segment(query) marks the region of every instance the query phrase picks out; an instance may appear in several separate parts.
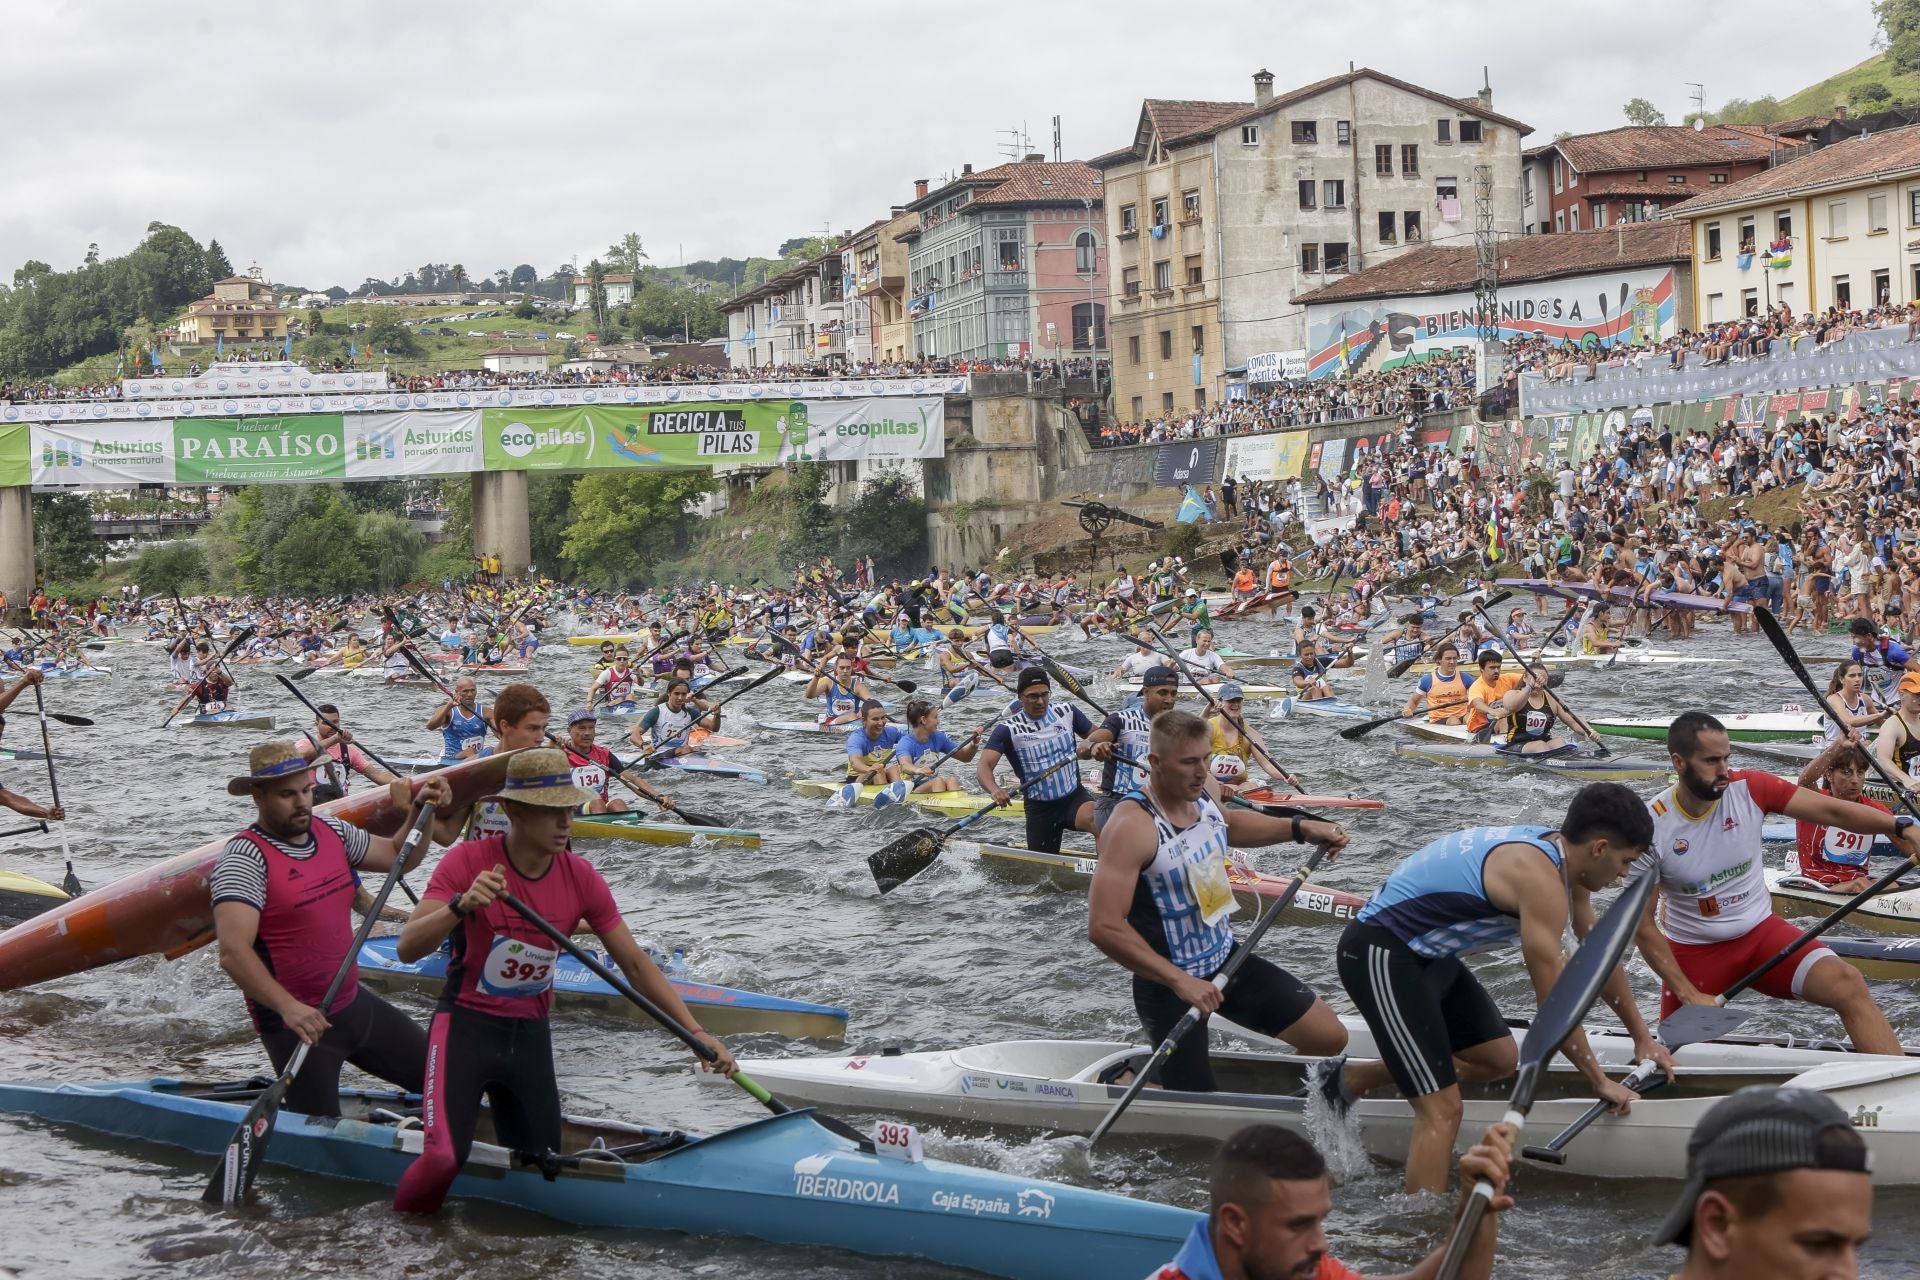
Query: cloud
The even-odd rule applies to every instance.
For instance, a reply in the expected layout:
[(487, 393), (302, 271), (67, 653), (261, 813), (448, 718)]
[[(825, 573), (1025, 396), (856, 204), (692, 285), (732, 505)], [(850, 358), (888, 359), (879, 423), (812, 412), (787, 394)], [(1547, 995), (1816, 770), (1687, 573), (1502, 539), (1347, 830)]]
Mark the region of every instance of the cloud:
[(944, 17), (867, 1), (809, 6), (755, 0), (723, 6), (531, 5), (489, 0), (344, 0), (240, 6), (183, 0), (160, 11), (128, 0), (4, 6), (0, 42), (9, 49), (9, 118), (0, 145), (10, 196), (0, 207), (0, 279), (29, 257), (71, 267), (94, 241), (109, 255), (127, 251), (155, 218), (220, 241), (239, 268), (257, 261), (274, 280), (315, 285), (395, 277), (426, 261), (461, 262), (476, 276), (528, 261), (545, 271), (638, 229), (655, 261), (769, 253), (787, 237), (860, 227), (910, 197), (912, 179), (997, 163), (1004, 130), (1028, 128), (1034, 149), (1051, 152), (1053, 115), (1061, 114), (1064, 155), (1082, 159), (1129, 142), (1143, 97), (1250, 98), (1250, 72), (1266, 64), (1282, 89), (1345, 70), (1349, 59), (1445, 92), (1470, 96), (1488, 65), (1497, 109), (1533, 124), (1535, 140), (1622, 123), (1620, 104), (1644, 95), (1677, 121), (1688, 108), (1686, 81), (1707, 78), (1707, 101), (1790, 93), (1871, 55), (1871, 5), (1854, 0), (1810, 23), (1804, 5), (1755, 0), (1739, 12), (1744, 31), (1792, 30), (1791, 41), (1746, 41), (1739, 59), (1704, 59), (1696, 21), (1654, 0), (1628, 0), (1576, 22), (1520, 0), (1489, 0), (1472, 10), (1388, 0), (1365, 11), (1229, 0), (1184, 9), (1153, 0), (1035, 4), (988, 0)]

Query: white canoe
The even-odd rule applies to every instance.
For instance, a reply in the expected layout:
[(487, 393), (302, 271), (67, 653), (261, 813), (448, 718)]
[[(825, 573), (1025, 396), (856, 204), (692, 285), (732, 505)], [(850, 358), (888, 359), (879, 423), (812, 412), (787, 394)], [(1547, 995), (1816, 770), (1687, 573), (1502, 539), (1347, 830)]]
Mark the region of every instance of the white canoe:
[[(1847, 922), (1859, 928), (1882, 933), (1920, 934), (1920, 887), (1886, 892), (1858, 908), (1847, 917)], [(1775, 910), (1789, 916), (1823, 916), (1848, 900), (1851, 895), (1834, 894), (1815, 882), (1769, 868), (1765, 874)]]
[[(1147, 1058), (1148, 1047), (1108, 1042), (1017, 1040), (942, 1051), (815, 1058), (742, 1060), (742, 1070), (783, 1098), (812, 1104), (892, 1114), (907, 1113), (1068, 1133), (1090, 1133), (1125, 1091), (1101, 1078)], [(1675, 1055), (1680, 1080), (1638, 1101), (1627, 1118), (1603, 1117), (1565, 1149), (1567, 1172), (1601, 1177), (1682, 1178), (1688, 1137), (1703, 1114), (1730, 1091), (1754, 1083), (1788, 1084), (1825, 1093), (1850, 1114), (1873, 1152), (1875, 1181), (1883, 1185), (1920, 1185), (1920, 1059), (1856, 1055), (1841, 1046), (1784, 1047), (1777, 1043), (1723, 1041), (1684, 1047)], [(1307, 1102), (1292, 1095), (1313, 1060), (1281, 1052), (1215, 1050), (1212, 1056), (1220, 1091), (1206, 1095), (1150, 1088), (1140, 1092), (1113, 1131), (1162, 1140), (1221, 1140), (1248, 1123), (1267, 1122), (1306, 1132)], [(1580, 1115), (1593, 1101), (1583, 1080), (1559, 1056), (1527, 1123), (1527, 1141), (1542, 1143)], [(1403, 1161), (1412, 1131), (1412, 1110), (1398, 1097), (1363, 1098), (1351, 1112), (1368, 1152)], [(1460, 1130), (1463, 1147), (1506, 1113), (1506, 1084), (1471, 1089)], [(1631, 1039), (1616, 1031), (1591, 1034), (1595, 1050), (1618, 1078), (1632, 1058)], [(1371, 1036), (1359, 1018), (1347, 1018), (1350, 1054), (1361, 1059), (1375, 1053)]]
[[(1245, 699), (1282, 699), (1294, 696), (1295, 692), (1291, 686), (1239, 682)], [(1142, 685), (1137, 681), (1120, 681), (1116, 687), (1127, 696), (1136, 696), (1142, 693)], [(1186, 698), (1196, 698), (1200, 696), (1190, 681), (1183, 681), (1179, 687), (1179, 696)], [(1217, 698), (1222, 682), (1209, 682), (1205, 688)]]

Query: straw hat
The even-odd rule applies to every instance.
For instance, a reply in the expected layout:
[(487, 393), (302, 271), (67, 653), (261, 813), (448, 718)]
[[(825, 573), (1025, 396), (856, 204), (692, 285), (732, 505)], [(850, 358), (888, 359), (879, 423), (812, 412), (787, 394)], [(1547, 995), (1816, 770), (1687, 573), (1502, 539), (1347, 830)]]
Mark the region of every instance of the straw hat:
[(291, 741), (277, 740), (257, 745), (250, 751), (248, 760), (249, 774), (229, 779), (226, 789), (229, 795), (236, 796), (250, 795), (255, 784), (283, 779), (311, 768), (310, 763)]
[(509, 763), (506, 777), (499, 792), (481, 799), (557, 808), (575, 808), (595, 799), (594, 793), (575, 784), (565, 753), (555, 748), (532, 748), (516, 753)]

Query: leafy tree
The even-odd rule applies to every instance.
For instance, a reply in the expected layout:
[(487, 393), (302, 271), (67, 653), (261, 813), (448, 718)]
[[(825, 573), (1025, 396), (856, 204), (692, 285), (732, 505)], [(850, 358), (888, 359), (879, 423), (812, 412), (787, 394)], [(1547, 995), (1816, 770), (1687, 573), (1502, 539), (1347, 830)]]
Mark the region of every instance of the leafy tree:
[(524, 295), (515, 305), (512, 312), (515, 317), (521, 319), (532, 319), (536, 313), (536, 307), (530, 296)]
[(207, 251), (183, 230), (154, 221), (142, 243), (123, 257), (93, 260), (70, 272), (56, 272), (41, 261), (29, 261), (13, 273), (14, 289), (0, 292), (0, 376), (44, 376), (89, 357), (111, 353), (120, 347), (126, 328), (137, 320), (162, 321), (169, 319), (186, 303), (208, 293)]
[(357, 513), (382, 513), (404, 516), (407, 504), (408, 482), (402, 479), (384, 479), (354, 482), (341, 487), (341, 497), (348, 507)]
[(209, 279), (214, 281), (233, 277), (235, 272), (226, 254), (217, 240), (210, 239), (206, 248), (206, 268)]
[(350, 295), (343, 287), (337, 285), (330, 287), (324, 291), (328, 298), (336, 303), (345, 301)]
[(1879, 33), (1877, 42), (1884, 46), (1895, 71), (1910, 74), (1920, 70), (1920, 0), (1876, 0), (1874, 11)]
[(597, 258), (589, 263), (586, 272), (588, 291), (588, 309), (596, 328), (603, 329), (607, 326), (609, 318), (606, 300), (605, 279), (607, 273), (604, 262)]
[(417, 356), (421, 349), (414, 331), (407, 326), (397, 307), (389, 305), (375, 309), (379, 312), (369, 323), (362, 345), (365, 350), (379, 350), (391, 355)]
[(900, 575), (925, 567), (927, 560), (926, 527), (926, 504), (903, 473), (884, 470), (868, 477), (857, 500), (845, 510), (843, 548), (850, 556), (872, 555), (881, 575)]
[(1635, 97), (1624, 104), (1623, 111), (1629, 123), (1636, 126), (1664, 126), (1667, 122), (1663, 113), (1644, 97)]
[(469, 283), (467, 271), (463, 264), (455, 263), (448, 272), (446, 279), (454, 291), (464, 291)]
[(199, 585), (208, 581), (207, 561), (203, 547), (193, 539), (174, 539), (149, 545), (142, 550), (131, 571), (132, 578), (145, 593), (166, 593)]
[(379, 591), (389, 591), (413, 579), (425, 544), (425, 538), (401, 515), (383, 511), (360, 514), (355, 534), (355, 542), (365, 577), (354, 580), (353, 586), (370, 585)]
[(521, 290), (529, 288), (538, 281), (538, 273), (532, 265), (523, 263), (513, 268), (508, 279), (508, 284), (512, 289)]
[(825, 463), (798, 463), (788, 469), (785, 501), (786, 511), (786, 528), (778, 550), (781, 560), (795, 564), (817, 561), (821, 556), (833, 554), (838, 548), (839, 533), (833, 509), (823, 501), (831, 480)]
[(531, 559), (542, 573), (558, 578), (572, 577), (573, 565), (563, 548), (574, 517), (573, 494), (579, 474), (537, 472), (528, 476), (528, 494)]
[(648, 261), (648, 255), (644, 252), (641, 236), (636, 232), (629, 232), (607, 249), (606, 259), (617, 271), (629, 274), (637, 284), (640, 279), (644, 263)]
[(272, 593), (310, 596), (340, 594), (352, 591), (366, 581), (370, 568), (364, 559), (358, 534), (359, 518), (328, 489), (318, 489), (306, 509), (262, 556), (256, 588)]
[(307, 327), (309, 334), (319, 334), (322, 330), (324, 322), (321, 310), (317, 307), (310, 307), (307, 316)]
[(717, 481), (706, 469), (687, 468), (640, 471), (603, 471), (579, 475), (572, 488), (573, 517), (560, 549), (583, 576), (597, 583), (642, 584), (656, 565), (683, 544), (694, 519), (684, 511), (688, 502), (711, 490)]
[(1884, 109), (1893, 101), (1894, 95), (1890, 87), (1880, 81), (1871, 81), (1860, 84), (1849, 92), (1849, 103), (1852, 108), (1863, 113), (1869, 113)]
[(84, 578), (96, 571), (104, 559), (101, 548), (92, 535), (92, 508), (90, 500), (83, 494), (33, 494), (34, 543), (38, 567), (45, 578), (65, 580)]

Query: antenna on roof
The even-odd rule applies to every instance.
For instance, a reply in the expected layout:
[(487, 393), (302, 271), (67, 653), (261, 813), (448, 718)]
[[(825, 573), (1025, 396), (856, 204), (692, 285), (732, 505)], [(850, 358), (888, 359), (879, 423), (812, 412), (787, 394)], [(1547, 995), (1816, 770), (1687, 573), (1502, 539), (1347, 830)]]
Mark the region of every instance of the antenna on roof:
[(1030, 138), (1024, 121), (1019, 127), (995, 131), (1005, 139), (998, 146), (998, 150), (1010, 160), (1017, 162), (1030, 152)]
[(1697, 133), (1704, 128), (1706, 112), (1704, 86), (1697, 82), (1684, 82), (1694, 91), (1691, 97), (1695, 107), (1694, 116), (1694, 127)]
[(1062, 130), (1061, 125), (1062, 117), (1057, 114), (1052, 117), (1053, 131), (1053, 157), (1054, 163), (1062, 163)]

